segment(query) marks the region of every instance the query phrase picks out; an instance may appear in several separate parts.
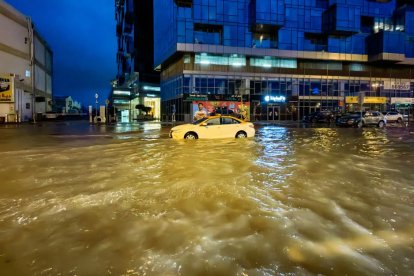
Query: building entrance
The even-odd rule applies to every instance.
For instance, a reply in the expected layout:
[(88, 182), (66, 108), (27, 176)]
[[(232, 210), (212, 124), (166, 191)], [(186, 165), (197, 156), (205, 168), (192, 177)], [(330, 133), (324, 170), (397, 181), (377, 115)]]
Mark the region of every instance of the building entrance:
[(280, 120), (280, 106), (268, 106), (267, 109), (267, 120), (270, 121), (276, 121)]

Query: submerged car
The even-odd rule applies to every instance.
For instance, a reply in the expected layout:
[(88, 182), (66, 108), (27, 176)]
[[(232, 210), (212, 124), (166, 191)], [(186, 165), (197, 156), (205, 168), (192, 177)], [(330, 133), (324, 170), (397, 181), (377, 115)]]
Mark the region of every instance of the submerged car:
[(193, 139), (216, 138), (241, 138), (254, 137), (255, 131), (253, 123), (244, 121), (234, 117), (230, 116), (209, 116), (196, 121), (190, 124), (186, 124), (173, 127), (170, 132), (169, 137), (176, 139)]
[(340, 117), (336, 120), (336, 126), (358, 127), (360, 128), (364, 126), (377, 126), (381, 128), (385, 126), (386, 124), (386, 119), (383, 114), (377, 111), (364, 111), (366, 112), (349, 113), (344, 115)]
[(322, 122), (329, 123), (334, 121), (335, 119), (335, 114), (331, 111), (325, 110), (327, 111), (319, 111), (311, 113), (310, 114), (303, 117), (303, 122), (310, 123), (318, 123)]

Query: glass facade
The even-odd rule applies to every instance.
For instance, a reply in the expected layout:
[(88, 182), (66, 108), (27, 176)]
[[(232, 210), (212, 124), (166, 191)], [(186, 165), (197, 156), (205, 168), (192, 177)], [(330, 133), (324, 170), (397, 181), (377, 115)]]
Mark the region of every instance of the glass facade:
[(381, 98), (378, 103), (367, 101), (366, 108), (388, 109), (391, 102), (390, 98), (398, 97), (413, 98), (414, 72), (414, 6), (394, 0), (386, 1), (360, 0), (180, 0), (154, 0), (154, 65), (161, 70), (161, 90), (164, 114), (168, 117), (170, 105), (181, 106), (177, 113), (191, 112), (185, 100), (187, 94), (206, 95), (211, 99), (215, 95), (244, 95), (251, 103), (251, 114), (256, 113), (255, 105), (260, 106), (262, 115), (271, 106), (278, 106), (278, 119), (295, 119), (316, 109), (344, 110), (355, 106), (351, 99), (363, 92), (366, 97)]

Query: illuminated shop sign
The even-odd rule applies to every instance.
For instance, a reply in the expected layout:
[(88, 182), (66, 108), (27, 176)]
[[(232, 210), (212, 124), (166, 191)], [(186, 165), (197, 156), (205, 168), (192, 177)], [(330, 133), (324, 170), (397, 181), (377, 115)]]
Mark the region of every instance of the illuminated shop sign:
[(384, 89), (391, 90), (402, 90), (406, 91), (410, 90), (410, 81), (385, 81), (384, 84)]
[(364, 103), (382, 104), (385, 104), (387, 102), (387, 98), (385, 97), (365, 97), (364, 99)]
[(186, 101), (204, 101), (208, 100), (208, 96), (207, 95), (191, 94), (186, 94), (188, 95), (184, 95), (183, 100)]
[[(372, 104), (383, 104), (387, 102), (387, 98), (385, 97), (363, 97), (363, 103), (367, 104), (371, 103)], [(357, 104), (361, 103), (361, 102), (358, 96), (347, 96), (345, 101), (346, 101), (347, 104)]]
[(315, 87), (315, 88), (312, 89), (312, 94), (317, 95), (319, 94), (319, 89)]
[(391, 104), (414, 104), (414, 98), (404, 98), (392, 97), (391, 100)]
[(264, 100), (267, 102), (271, 102), (282, 103), (286, 102), (286, 97), (284, 96), (273, 96), (267, 95), (269, 96), (265, 96)]

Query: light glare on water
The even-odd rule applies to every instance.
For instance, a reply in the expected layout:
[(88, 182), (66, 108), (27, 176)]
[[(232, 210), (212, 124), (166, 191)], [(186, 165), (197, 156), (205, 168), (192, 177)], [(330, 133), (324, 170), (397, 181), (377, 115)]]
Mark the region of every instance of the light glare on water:
[[(407, 129), (366, 130), (317, 128), (309, 129), (262, 126), (257, 128), (257, 137), (253, 139), (174, 141), (167, 138), (168, 129), (157, 124), (119, 125), (112, 129), (95, 129), (73, 134), (59, 129), (46, 128), (40, 133), (23, 129), (0, 129), (8, 139), (0, 149), (2, 164), (0, 168), (0, 275), (212, 275), (339, 274), (408, 275), (414, 272), (414, 187), (414, 134)], [(22, 130), (33, 134), (30, 138), (21, 138)], [(30, 140), (33, 147), (22, 146)]]

